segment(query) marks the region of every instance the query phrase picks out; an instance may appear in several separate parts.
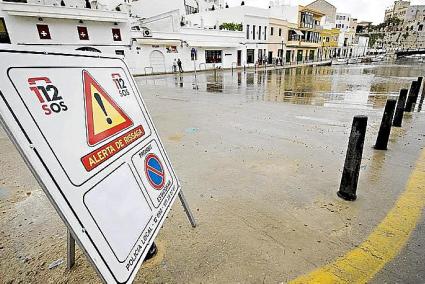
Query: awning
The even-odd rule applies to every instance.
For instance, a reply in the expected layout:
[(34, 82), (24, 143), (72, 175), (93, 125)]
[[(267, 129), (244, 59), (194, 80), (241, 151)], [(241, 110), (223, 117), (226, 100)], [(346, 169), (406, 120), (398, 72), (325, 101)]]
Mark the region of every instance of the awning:
[(145, 38), (139, 38), (135, 40), (138, 44), (145, 45), (164, 45), (177, 46), (181, 44), (181, 42), (180, 40), (172, 39), (163, 39)]
[(304, 34), (299, 30), (294, 30), (295, 33), (300, 36), (304, 36)]
[(199, 41), (193, 42), (195, 41), (191, 41), (187, 43), (190, 45), (188, 46), (195, 47), (199, 47), (222, 48), (235, 48), (239, 47), (239, 44), (235, 43), (221, 42), (213, 42)]

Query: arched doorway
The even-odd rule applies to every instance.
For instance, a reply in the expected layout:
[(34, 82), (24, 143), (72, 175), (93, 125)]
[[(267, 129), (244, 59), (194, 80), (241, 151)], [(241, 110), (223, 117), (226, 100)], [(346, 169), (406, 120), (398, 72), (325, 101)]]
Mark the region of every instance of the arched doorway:
[(150, 63), (154, 73), (157, 73), (166, 72), (165, 65), (165, 58), (164, 54), (161, 51), (155, 50), (151, 52), (150, 57)]

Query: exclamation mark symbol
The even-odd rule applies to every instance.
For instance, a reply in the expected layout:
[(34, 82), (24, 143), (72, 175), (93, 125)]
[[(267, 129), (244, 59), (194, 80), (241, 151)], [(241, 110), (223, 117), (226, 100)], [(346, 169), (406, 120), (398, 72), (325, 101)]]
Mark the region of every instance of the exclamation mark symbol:
[(101, 97), (98, 93), (94, 93), (94, 96), (97, 102), (107, 118), (106, 119), (106, 120), (108, 124), (112, 124), (112, 120), (113, 119), (109, 118), (104, 105)]

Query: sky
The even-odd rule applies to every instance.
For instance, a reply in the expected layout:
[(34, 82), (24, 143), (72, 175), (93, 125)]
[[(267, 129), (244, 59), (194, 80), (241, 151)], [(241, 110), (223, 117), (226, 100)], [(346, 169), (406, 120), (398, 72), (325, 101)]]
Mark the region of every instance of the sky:
[[(394, 0), (326, 0), (337, 7), (337, 12), (348, 13), (352, 15), (352, 17), (359, 19), (359, 21), (371, 21), (377, 24), (383, 22), (385, 9), (393, 4)], [(251, 6), (255, 6), (267, 8), (269, 6), (270, 0), (245, 0), (245, 4)], [(315, 0), (280, 0), (293, 5), (307, 5)], [(227, 0), (228, 6), (233, 6), (240, 5), (242, 0)], [(425, 5), (425, 0), (411, 0), (411, 5)]]

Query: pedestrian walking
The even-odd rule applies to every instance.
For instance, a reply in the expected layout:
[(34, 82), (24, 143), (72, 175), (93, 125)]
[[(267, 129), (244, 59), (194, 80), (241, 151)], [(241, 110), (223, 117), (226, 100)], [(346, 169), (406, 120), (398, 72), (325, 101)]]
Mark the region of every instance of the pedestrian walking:
[(178, 69), (179, 67), (179, 72), (182, 73), (184, 72), (182, 68), (182, 63), (180, 59), (180, 57), (177, 61)]
[(177, 72), (177, 60), (175, 59), (174, 59), (173, 64), (172, 68), (173, 66), (173, 71), (174, 73)]

